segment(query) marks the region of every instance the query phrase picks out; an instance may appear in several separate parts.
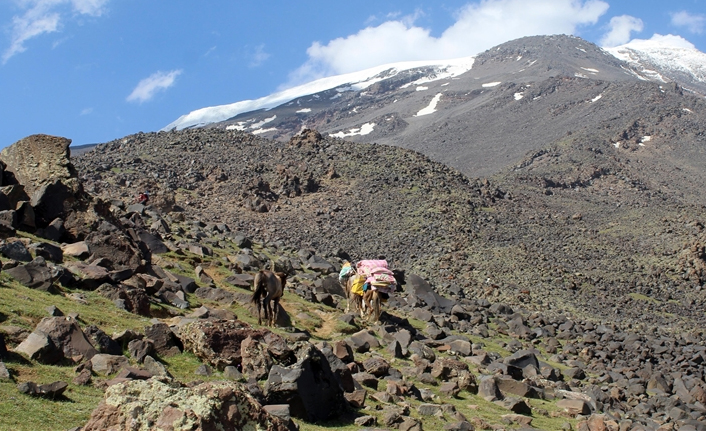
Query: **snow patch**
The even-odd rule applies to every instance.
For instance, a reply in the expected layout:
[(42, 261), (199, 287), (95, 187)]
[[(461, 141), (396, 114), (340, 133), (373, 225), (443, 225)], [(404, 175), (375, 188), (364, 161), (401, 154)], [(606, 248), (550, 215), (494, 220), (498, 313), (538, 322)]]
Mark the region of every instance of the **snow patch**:
[(693, 113), (693, 111), (687, 108), (682, 108), (682, 110), (689, 113)]
[(578, 72), (573, 75), (576, 77), (586, 79), (589, 77), (581, 73), (579, 73)]
[(591, 73), (595, 74), (599, 73), (599, 71), (595, 69), (582, 67), (580, 68)]
[(494, 87), (502, 83), (500, 82), (492, 82), (488, 83), (482, 84), (482, 87), (487, 88)]
[(428, 87), (424, 86), (418, 86), (417, 88), (416, 86), (416, 91), (423, 91), (428, 90)]
[(594, 103), (602, 98), (602, 94), (599, 94), (599, 95), (595, 97), (592, 99), (591, 99), (590, 103)]
[(621, 60), (625, 61), (638, 69), (641, 74), (655, 81), (668, 82), (670, 81), (650, 67), (668, 71), (672, 73), (687, 75), (700, 82), (706, 82), (706, 54), (696, 49), (694, 45), (679, 36), (655, 34), (650, 40), (635, 39), (624, 45), (612, 48), (603, 48), (609, 53)]
[(302, 108), (304, 109), (297, 110), (296, 113), (307, 113), (311, 112), (311, 109), (309, 108)]
[(249, 128), (254, 129), (259, 129), (264, 125), (276, 119), (277, 116), (275, 114), (274, 116), (267, 118), (259, 122), (253, 124), (249, 126)]
[(643, 136), (640, 141), (640, 144), (643, 144), (652, 140), (652, 137), (648, 135), (649, 136)]
[(437, 93), (431, 101), (429, 105), (421, 110), (416, 114), (417, 117), (430, 114), (436, 112), (436, 107), (442, 95), (442, 93)]
[(360, 135), (365, 135), (369, 134), (373, 131), (376, 124), (374, 123), (365, 123), (359, 128), (349, 129), (348, 133), (342, 131), (329, 136), (340, 138), (344, 138), (349, 136)]
[(166, 131), (204, 125), (211, 123), (223, 121), (242, 113), (271, 108), (290, 102), (295, 99), (306, 96), (341, 87), (355, 91), (363, 90), (376, 83), (411, 69), (426, 67), (433, 68), (432, 74), (426, 78), (427, 82), (446, 79), (451, 79), (466, 72), (471, 69), (475, 59), (474, 57), (464, 57), (456, 59), (429, 61), (412, 61), (395, 63), (378, 66), (361, 71), (347, 74), (327, 77), (285, 90), (254, 100), (246, 100), (230, 104), (202, 108), (183, 115), (162, 129)]
[(520, 100), (524, 97), (523, 92), (516, 92), (518, 93), (514, 93), (514, 98), (516, 101)]
[(617, 142), (613, 144), (615, 148), (619, 148), (621, 144), (621, 142)]
[(266, 133), (274, 131), (278, 131), (277, 130), (276, 128), (270, 128), (266, 129), (258, 129), (251, 132), (252, 134), (257, 135)]

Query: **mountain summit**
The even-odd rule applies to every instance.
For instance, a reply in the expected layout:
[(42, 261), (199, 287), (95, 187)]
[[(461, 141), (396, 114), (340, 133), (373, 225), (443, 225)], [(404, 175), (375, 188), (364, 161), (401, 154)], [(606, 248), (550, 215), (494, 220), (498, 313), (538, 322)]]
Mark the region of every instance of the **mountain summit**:
[[(357, 142), (373, 142), (413, 149), (474, 177), (490, 175), (521, 160), (525, 155), (580, 129), (597, 130), (607, 121), (642, 110), (649, 102), (646, 95), (661, 93), (664, 83), (674, 83), (697, 94), (706, 94), (706, 61), (698, 61), (706, 55), (693, 49), (648, 43), (625, 45), (608, 51), (577, 37), (556, 35), (527, 37), (505, 43), (473, 57), (442, 62), (407, 63), (382, 66), (357, 73), (327, 78), (260, 99), (198, 110), (184, 116), (164, 129), (168, 130), (195, 127), (211, 127), (241, 130), (279, 140), (287, 140), (305, 128), (312, 128), (329, 135)], [(681, 55), (688, 51), (688, 62)]]

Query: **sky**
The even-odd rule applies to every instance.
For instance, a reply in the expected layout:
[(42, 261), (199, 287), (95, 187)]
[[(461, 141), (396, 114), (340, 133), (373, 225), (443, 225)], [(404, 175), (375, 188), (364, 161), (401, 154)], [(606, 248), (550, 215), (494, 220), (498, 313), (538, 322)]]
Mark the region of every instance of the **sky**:
[(358, 0), (354, 2), (335, 2), (328, 0), (207, 1), (177, 0), (0, 0), (0, 149), (32, 134), (42, 133), (70, 138), (74, 145), (103, 143), (139, 132), (158, 131), (182, 115), (204, 107), (255, 99), (317, 79), (400, 61), (449, 59), (475, 55), (503, 42), (530, 35), (572, 34), (604, 47), (618, 46), (632, 40), (674, 35), (681, 44), (706, 52), (706, 0), (389, 0)]

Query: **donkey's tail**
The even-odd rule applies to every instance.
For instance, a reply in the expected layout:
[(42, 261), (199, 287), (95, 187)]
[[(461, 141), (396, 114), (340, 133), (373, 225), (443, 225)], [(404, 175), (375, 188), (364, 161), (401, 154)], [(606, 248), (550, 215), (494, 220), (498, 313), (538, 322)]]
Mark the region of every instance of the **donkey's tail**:
[(250, 301), (254, 304), (258, 304), (266, 289), (266, 281), (264, 275), (262, 271), (259, 271), (255, 276), (253, 284), (254, 291)]

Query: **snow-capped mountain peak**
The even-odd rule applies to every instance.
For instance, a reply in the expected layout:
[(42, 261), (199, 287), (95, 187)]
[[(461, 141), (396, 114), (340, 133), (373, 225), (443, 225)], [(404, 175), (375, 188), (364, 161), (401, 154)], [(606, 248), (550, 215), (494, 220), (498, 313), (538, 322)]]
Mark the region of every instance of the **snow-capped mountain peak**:
[(182, 116), (161, 130), (167, 131), (175, 129), (179, 130), (191, 127), (197, 127), (212, 123), (223, 121), (242, 113), (275, 107), (300, 97), (334, 89), (342, 91), (359, 91), (369, 87), (375, 83), (409, 70), (421, 68), (434, 68), (433, 73), (427, 74), (415, 84), (421, 84), (443, 79), (448, 79), (464, 73), (471, 69), (475, 57), (462, 57), (464, 58), (434, 61), (416, 61), (402, 62), (378, 66), (357, 72), (323, 78), (315, 81), (291, 88), (254, 100), (247, 100), (225, 105), (202, 108)]
[(678, 36), (670, 35), (654, 35), (650, 40), (635, 39), (627, 44), (611, 48), (604, 48), (607, 52), (628, 63), (637, 71), (642, 79), (666, 82), (676, 81), (686, 88), (706, 94), (706, 54), (696, 49), (693, 44)]

